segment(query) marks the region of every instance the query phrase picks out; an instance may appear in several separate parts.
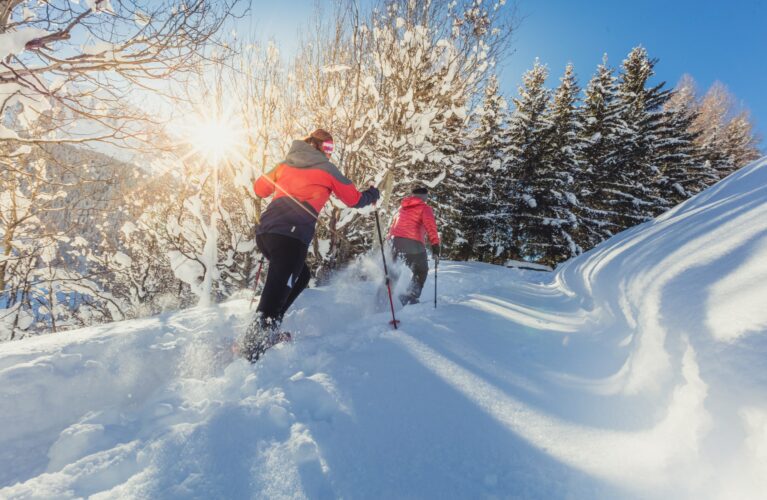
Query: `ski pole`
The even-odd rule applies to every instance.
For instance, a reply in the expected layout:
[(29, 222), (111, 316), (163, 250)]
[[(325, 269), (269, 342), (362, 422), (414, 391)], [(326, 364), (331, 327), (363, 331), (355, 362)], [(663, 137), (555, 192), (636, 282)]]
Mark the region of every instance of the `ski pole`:
[(435, 270), (434, 297), (434, 307), (436, 310), (437, 306), (437, 285), (438, 271), (439, 257), (435, 257)]
[(255, 300), (258, 285), (264, 261), (264, 256), (262, 255), (259, 261), (259, 267), (258, 267), (255, 279), (254, 286), (254, 294), (251, 301), (249, 309), (252, 309), (253, 304)]
[(382, 233), (379, 218), (377, 207), (374, 211), (375, 215), (377, 231), (382, 255), (385, 277), (385, 282), (387, 289), (390, 304), (392, 319), (391, 323), (395, 329), (397, 329), (398, 320), (396, 320), (392, 297), (390, 282), (385, 256)]

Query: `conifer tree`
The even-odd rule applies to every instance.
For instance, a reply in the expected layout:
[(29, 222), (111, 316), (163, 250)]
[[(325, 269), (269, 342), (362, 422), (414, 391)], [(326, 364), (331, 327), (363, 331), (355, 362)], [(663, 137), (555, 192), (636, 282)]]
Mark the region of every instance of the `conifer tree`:
[(542, 167), (541, 180), (547, 185), (543, 198), (546, 204), (540, 208), (550, 213), (542, 213), (544, 226), (542, 230), (548, 229), (551, 237), (550, 245), (546, 250), (543, 262), (552, 265), (578, 254), (583, 250), (575, 241), (574, 232), (579, 225), (574, 211), (579, 203), (575, 192), (576, 180), (580, 175), (581, 166), (577, 152), (579, 148), (579, 132), (581, 125), (578, 118), (576, 105), (580, 91), (572, 64), (568, 64), (554, 95), (550, 110), (551, 132), (548, 144), (549, 149)]
[(609, 67), (606, 54), (586, 87), (580, 114), (580, 147), (578, 151), (583, 167), (578, 183), (579, 203), (578, 215), (580, 222), (577, 241), (582, 248), (589, 249), (621, 229), (614, 223), (615, 216), (614, 197), (610, 185), (613, 180), (620, 160), (617, 148), (618, 134), (623, 125), (621, 114), (621, 105), (617, 95), (616, 80), (613, 69)]
[(500, 196), (502, 187), (499, 183), (505, 168), (506, 132), (505, 128), (508, 118), (506, 101), (499, 93), (499, 82), (494, 74), (488, 81), (481, 106), (473, 115), (477, 125), (471, 136), (472, 145), (463, 172), (466, 182), (466, 191), (461, 203), (457, 224), (461, 229), (463, 240), (458, 251), (462, 258), (474, 258), (485, 261), (491, 261), (498, 255), (500, 233), (499, 229), (504, 222), (503, 212), (499, 208), (499, 203), (504, 201)]
[(654, 187), (654, 181), (660, 174), (658, 142), (670, 134), (661, 108), (670, 97), (670, 91), (664, 89), (664, 82), (654, 86), (648, 87), (649, 80), (654, 74), (655, 59), (650, 59), (644, 47), (635, 47), (623, 62), (618, 87), (618, 94), (621, 105), (621, 126), (618, 130), (617, 152), (620, 160), (606, 180), (613, 210), (612, 221), (620, 231), (649, 219), (656, 215), (656, 207), (663, 204), (656, 194)]
[(453, 114), (448, 118), (444, 119), (445, 140), (438, 143), (436, 152), (431, 154), (428, 163), (432, 163), (436, 173), (430, 183), (431, 201), (440, 235), (442, 249), (444, 256), (451, 258), (457, 257), (465, 240), (464, 229), (459, 222), (461, 216), (460, 209), (463, 199), (474, 192), (474, 187), (466, 176), (467, 166), (469, 159), (467, 154), (466, 121), (462, 115)]
[(715, 182), (716, 178), (715, 172), (707, 166), (694, 143), (697, 133), (692, 130), (692, 125), (698, 116), (695, 83), (691, 76), (685, 74), (680, 80), (663, 109), (666, 128), (659, 141), (658, 150), (658, 162), (662, 171), (657, 183), (659, 195), (663, 202), (658, 211), (668, 209), (696, 194)]
[(547, 67), (536, 61), (533, 67), (523, 75), (523, 84), (519, 89), (520, 98), (514, 99), (515, 109), (512, 115), (509, 130), (509, 167), (506, 176), (507, 186), (505, 190), (510, 227), (504, 236), (505, 253), (509, 258), (537, 261), (545, 259), (546, 250), (550, 243), (550, 227), (545, 227), (546, 216), (542, 215), (547, 207), (549, 193), (545, 192), (551, 180), (542, 174), (547, 153), (550, 149), (548, 143), (551, 134), (552, 126), (547, 110), (552, 92), (544, 87), (548, 72)]

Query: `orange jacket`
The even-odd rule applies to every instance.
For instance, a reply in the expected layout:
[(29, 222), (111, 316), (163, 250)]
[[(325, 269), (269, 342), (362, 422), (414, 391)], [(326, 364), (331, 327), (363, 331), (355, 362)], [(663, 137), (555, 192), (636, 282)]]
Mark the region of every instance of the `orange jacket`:
[(292, 197), (301, 202), (307, 202), (318, 214), (322, 209), (332, 193), (348, 206), (353, 207), (358, 203), (362, 195), (351, 182), (344, 177), (339, 178), (325, 170), (319, 169), (294, 167), (286, 163), (282, 163), (264, 175), (254, 182), (254, 190), (257, 196), (265, 198), (274, 194), (274, 200), (287, 196)]
[(293, 142), (286, 159), (270, 171), (257, 179), (253, 186), (256, 195), (262, 198), (274, 195), (273, 199), (263, 213), (256, 234), (274, 233), (294, 237), (309, 245), (314, 235), (317, 217), (332, 193), (348, 206), (355, 208), (361, 208), (376, 201), (379, 192), (371, 189), (361, 192), (326, 158), (324, 154), (305, 142), (298, 140)]

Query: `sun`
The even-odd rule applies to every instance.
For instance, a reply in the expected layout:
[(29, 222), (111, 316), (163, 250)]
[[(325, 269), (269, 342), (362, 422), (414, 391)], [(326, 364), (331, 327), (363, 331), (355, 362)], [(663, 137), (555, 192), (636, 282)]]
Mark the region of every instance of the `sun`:
[(226, 113), (219, 116), (201, 115), (191, 120), (183, 132), (184, 138), (191, 148), (190, 155), (201, 157), (212, 166), (217, 166), (226, 161), (234, 160), (242, 156), (242, 151), (246, 144), (245, 130), (242, 124), (235, 119), (233, 114)]

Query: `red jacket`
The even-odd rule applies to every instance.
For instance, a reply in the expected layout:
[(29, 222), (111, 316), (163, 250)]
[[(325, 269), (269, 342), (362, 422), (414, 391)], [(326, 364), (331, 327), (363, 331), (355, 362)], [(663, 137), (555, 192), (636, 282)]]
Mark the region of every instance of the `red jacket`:
[(436, 245), (440, 243), (439, 237), (433, 211), (424, 200), (417, 196), (409, 196), (402, 200), (399, 212), (396, 217), (389, 231), (389, 237), (398, 237), (411, 239), (424, 243), (426, 235), (432, 245)]
[(377, 196), (368, 190), (362, 193), (320, 152), (310, 145), (302, 141), (294, 141), (285, 160), (276, 167), (256, 180), (253, 187), (256, 195), (262, 198), (274, 195), (273, 199), (262, 215), (256, 234), (281, 234), (299, 239), (308, 245), (313, 238), (317, 217), (332, 193), (348, 206), (355, 208), (361, 208), (376, 201)]
[(295, 167), (285, 163), (281, 163), (274, 169), (260, 177), (254, 184), (254, 192), (261, 198), (265, 198), (273, 194), (275, 200), (289, 195), (301, 202), (305, 202), (312, 206), (317, 213), (321, 211), (332, 193), (348, 206), (353, 207), (360, 201), (361, 194), (352, 183), (341, 179), (324, 170)]

